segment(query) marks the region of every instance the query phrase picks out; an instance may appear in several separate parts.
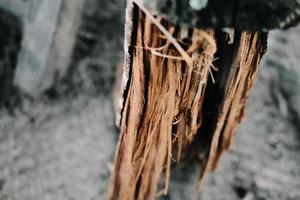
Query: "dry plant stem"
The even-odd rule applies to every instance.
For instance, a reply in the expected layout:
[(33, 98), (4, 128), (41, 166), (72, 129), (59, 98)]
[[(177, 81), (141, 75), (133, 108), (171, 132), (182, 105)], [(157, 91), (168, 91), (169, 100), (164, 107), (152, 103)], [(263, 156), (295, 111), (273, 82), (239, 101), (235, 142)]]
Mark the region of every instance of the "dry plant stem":
[[(167, 194), (169, 185), (171, 163), (179, 162), (182, 158), (195, 153), (203, 155), (200, 160), (202, 174), (215, 166), (222, 152), (228, 148), (235, 129), (242, 116), (249, 90), (256, 75), (258, 63), (262, 55), (260, 45), (262, 46), (259, 33), (243, 33), (239, 40), (235, 42), (236, 49), (232, 65), (218, 67), (227, 67), (231, 73), (225, 73), (223, 69), (218, 73), (212, 63), (216, 49), (216, 32), (211, 30), (187, 29), (173, 26), (165, 20), (148, 16), (147, 12), (140, 10), (136, 8), (136, 21), (132, 28), (132, 35), (133, 39), (131, 43), (132, 51), (131, 60), (129, 64), (130, 72), (126, 92), (122, 92), (125, 100), (121, 115), (120, 128), (121, 132), (116, 153), (115, 164), (109, 196), (109, 200), (142, 200), (147, 199), (152, 200), (156, 198), (158, 194)], [(206, 118), (208, 111), (205, 105), (217, 85), (224, 88), (224, 95), (216, 101), (219, 107), (214, 118)], [(158, 184), (163, 179), (165, 184), (163, 188), (158, 188)], [(192, 63), (187, 62), (187, 57), (192, 58)], [(212, 82), (216, 75), (216, 84)], [(164, 31), (156, 24), (163, 26)], [(180, 51), (185, 50), (185, 55)], [(164, 34), (166, 30), (170, 34)], [(214, 102), (213, 98), (209, 100)]]

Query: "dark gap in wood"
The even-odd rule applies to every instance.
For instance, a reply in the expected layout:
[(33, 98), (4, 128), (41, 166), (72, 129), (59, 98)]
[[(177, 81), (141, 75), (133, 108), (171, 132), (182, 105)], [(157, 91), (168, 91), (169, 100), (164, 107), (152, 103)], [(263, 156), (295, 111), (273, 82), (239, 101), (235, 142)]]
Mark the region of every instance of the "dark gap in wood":
[(226, 38), (227, 34), (223, 32), (219, 31), (216, 34), (217, 47), (218, 49), (215, 55), (215, 58), (219, 58), (213, 64), (217, 67), (219, 71), (214, 72), (215, 82), (209, 81), (207, 86), (205, 95), (204, 99), (203, 112), (203, 124), (199, 130), (193, 143), (191, 146), (191, 152), (198, 154), (198, 153), (203, 154), (206, 159), (209, 151), (212, 139), (213, 138), (220, 110), (225, 99), (225, 93), (229, 78), (230, 78), (230, 73), (233, 69), (232, 68), (232, 62), (235, 49), (238, 47), (239, 35), (236, 36), (234, 44), (227, 44)]

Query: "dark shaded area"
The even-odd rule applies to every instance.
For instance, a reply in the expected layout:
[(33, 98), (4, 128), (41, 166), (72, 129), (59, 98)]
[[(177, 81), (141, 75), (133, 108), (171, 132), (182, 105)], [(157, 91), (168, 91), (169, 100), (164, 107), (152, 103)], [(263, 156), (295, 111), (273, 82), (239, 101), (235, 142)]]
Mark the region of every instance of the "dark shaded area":
[(154, 10), (164, 15), (174, 23), (179, 24), (197, 27), (220, 28), (234, 28), (240, 30), (266, 30), (278, 28), (288, 28), (297, 24), (300, 20), (300, 2), (293, 0), (230, 0), (226, 1), (220, 0), (176, 0), (172, 1), (168, 0), (143, 0), (146, 4)]
[(247, 193), (247, 189), (241, 186), (235, 186), (234, 189), (237, 194), (239, 197), (239, 198), (243, 199), (246, 195)]
[(21, 42), (22, 36), (22, 27), (21, 23), (18, 18), (2, 9), (0, 9), (0, 89), (0, 109), (4, 107), (10, 110), (15, 106), (18, 101), (18, 93), (17, 89), (13, 85), (15, 69), (16, 69), (18, 53), (20, 49)]

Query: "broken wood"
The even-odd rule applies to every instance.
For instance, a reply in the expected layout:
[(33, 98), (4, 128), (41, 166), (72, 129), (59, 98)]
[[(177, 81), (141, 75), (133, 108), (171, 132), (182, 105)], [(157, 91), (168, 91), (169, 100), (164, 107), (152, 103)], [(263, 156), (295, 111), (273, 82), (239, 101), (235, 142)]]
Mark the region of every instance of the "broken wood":
[[(109, 196), (111, 200), (155, 199), (159, 194), (167, 194), (169, 185), (171, 165), (187, 159), (194, 159), (198, 161), (200, 166), (200, 181), (209, 170), (213, 170), (216, 166), (222, 153), (229, 148), (236, 130), (243, 117), (249, 93), (257, 74), (259, 63), (266, 49), (267, 34), (260, 32), (248, 32), (232, 31), (227, 33), (213, 29), (186, 28), (173, 25), (168, 21), (159, 17), (153, 17), (142, 5), (129, 4), (127, 12), (127, 27), (125, 47), (126, 55), (121, 92), (121, 97), (118, 121), (121, 133), (116, 153), (115, 164)], [(164, 188), (157, 187), (160, 181), (164, 182)]]

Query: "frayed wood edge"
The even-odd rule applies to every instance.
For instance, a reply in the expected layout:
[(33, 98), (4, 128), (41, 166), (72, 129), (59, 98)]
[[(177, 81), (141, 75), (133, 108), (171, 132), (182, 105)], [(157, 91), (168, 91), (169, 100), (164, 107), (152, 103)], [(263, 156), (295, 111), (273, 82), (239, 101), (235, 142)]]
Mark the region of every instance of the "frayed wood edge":
[(178, 42), (172, 35), (169, 31), (164, 28), (161, 24), (150, 12), (143, 4), (140, 0), (129, 0), (129, 2), (132, 2), (136, 4), (145, 14), (160, 31), (166, 36), (167, 40), (168, 40), (172, 43), (179, 53), (189, 66), (189, 67), (193, 67), (193, 60), (181, 46)]

